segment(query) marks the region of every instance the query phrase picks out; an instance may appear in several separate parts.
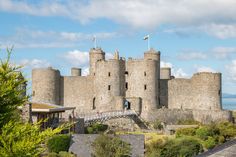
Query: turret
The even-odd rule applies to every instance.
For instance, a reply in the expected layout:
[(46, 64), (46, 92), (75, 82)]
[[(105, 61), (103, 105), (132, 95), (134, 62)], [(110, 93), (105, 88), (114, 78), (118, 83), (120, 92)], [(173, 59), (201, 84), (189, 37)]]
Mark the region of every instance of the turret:
[(160, 79), (171, 79), (171, 68), (167, 67), (163, 67), (165, 68), (161, 68), (160, 71)]
[(105, 60), (105, 52), (100, 48), (94, 48), (90, 49), (89, 55), (90, 65), (90, 75), (95, 75), (96, 63), (97, 61), (101, 60)]
[(73, 67), (72, 69), (71, 67), (71, 76), (81, 76), (81, 68), (77, 68)]
[(52, 69), (50, 66), (49, 68), (45, 68), (33, 69), (32, 72), (32, 101), (35, 102), (39, 102), (50, 103), (54, 104), (59, 105), (60, 101), (59, 97), (60, 93), (60, 73), (58, 70)]

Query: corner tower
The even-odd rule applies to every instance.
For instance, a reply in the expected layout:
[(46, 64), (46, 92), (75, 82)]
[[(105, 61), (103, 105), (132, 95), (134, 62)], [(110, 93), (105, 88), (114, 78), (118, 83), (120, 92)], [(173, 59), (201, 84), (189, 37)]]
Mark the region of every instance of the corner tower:
[(33, 102), (39, 102), (50, 103), (54, 104), (59, 105), (60, 101), (60, 73), (58, 70), (52, 69), (50, 66), (49, 68), (45, 68), (33, 69), (32, 72), (32, 90), (33, 94), (32, 99)]
[(105, 52), (100, 48), (92, 48), (91, 50), (90, 48), (89, 57), (90, 65), (90, 69), (89, 71), (90, 75), (95, 75), (96, 63), (97, 61), (101, 60), (105, 60)]

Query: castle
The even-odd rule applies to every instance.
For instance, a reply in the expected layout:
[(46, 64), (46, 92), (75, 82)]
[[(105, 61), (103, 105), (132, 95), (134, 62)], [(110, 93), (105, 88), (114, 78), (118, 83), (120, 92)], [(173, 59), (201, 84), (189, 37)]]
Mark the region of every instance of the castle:
[(65, 106), (76, 107), (75, 111), (76, 115), (91, 113), (103, 112), (119, 110), (135, 110), (140, 116), (146, 120), (150, 120), (158, 116), (167, 117), (173, 115), (182, 117), (186, 115), (200, 121), (208, 120), (210, 116), (211, 121), (216, 121), (219, 119), (225, 119), (229, 120), (231, 117), (231, 112), (222, 110), (221, 94), (221, 73), (214, 73), (204, 72), (194, 74), (191, 79), (174, 78), (171, 74), (171, 69), (167, 67), (160, 69), (160, 52), (152, 49), (144, 53), (144, 59), (136, 59), (119, 57), (119, 53), (115, 52), (113, 59), (106, 60), (104, 51), (100, 48), (92, 48), (89, 53), (89, 57), (90, 67), (88, 76), (81, 76), (81, 68), (71, 68), (71, 76), (61, 76), (59, 71), (52, 68), (45, 68), (33, 69), (32, 74), (32, 102), (41, 102), (55, 104)]

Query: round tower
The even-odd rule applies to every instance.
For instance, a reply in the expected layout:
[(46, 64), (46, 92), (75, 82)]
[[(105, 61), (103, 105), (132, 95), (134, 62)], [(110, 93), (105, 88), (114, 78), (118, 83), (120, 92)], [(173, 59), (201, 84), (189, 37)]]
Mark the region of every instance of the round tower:
[(210, 110), (218, 110), (222, 109), (222, 104), (221, 100), (222, 100), (221, 80), (221, 73), (201, 72), (202, 73), (198, 73), (194, 74), (191, 80), (192, 82), (192, 90), (193, 102), (195, 109)]
[(159, 79), (156, 79), (160, 76), (159, 75), (160, 72), (158, 68), (159, 66), (159, 62), (155, 60), (146, 60), (145, 62), (144, 60), (145, 74), (145, 78), (143, 81), (143, 90), (144, 90), (143, 94), (143, 98), (144, 110), (149, 111), (153, 111), (151, 110), (156, 109), (160, 107), (159, 92)]
[(73, 67), (72, 69), (71, 67), (71, 76), (81, 76), (81, 68), (77, 68)]
[(123, 60), (111, 59), (107, 61), (98, 61), (96, 65), (96, 71), (95, 69), (96, 75), (94, 85), (95, 85), (96, 99), (96, 103), (99, 109), (103, 111), (114, 110), (116, 105), (113, 101), (115, 97), (120, 96), (124, 96), (125, 94), (125, 61)]
[(50, 66), (49, 68), (45, 68), (33, 69), (32, 72), (32, 101), (35, 102), (39, 102), (50, 103), (54, 104), (59, 105), (60, 99), (59, 100), (60, 88), (60, 73), (58, 70), (52, 69)]
[(96, 66), (96, 62), (100, 60), (105, 60), (105, 52), (100, 48), (93, 48), (89, 50), (91, 51), (89, 53), (90, 69), (90, 75), (96, 75), (95, 72)]
[(160, 71), (160, 79), (171, 79), (171, 68), (167, 67), (163, 67), (165, 68), (161, 68)]
[(144, 55), (144, 60), (156, 60), (160, 61), (160, 51), (157, 51), (152, 48), (150, 50), (145, 52)]

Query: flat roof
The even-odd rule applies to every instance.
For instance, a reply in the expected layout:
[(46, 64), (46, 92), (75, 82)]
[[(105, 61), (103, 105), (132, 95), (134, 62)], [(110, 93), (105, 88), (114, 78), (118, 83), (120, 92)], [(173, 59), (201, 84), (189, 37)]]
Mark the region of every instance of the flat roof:
[(32, 106), (32, 110), (33, 114), (35, 112), (65, 112), (67, 110), (73, 110), (77, 107), (66, 107), (53, 104), (46, 103), (36, 102), (31, 102)]

